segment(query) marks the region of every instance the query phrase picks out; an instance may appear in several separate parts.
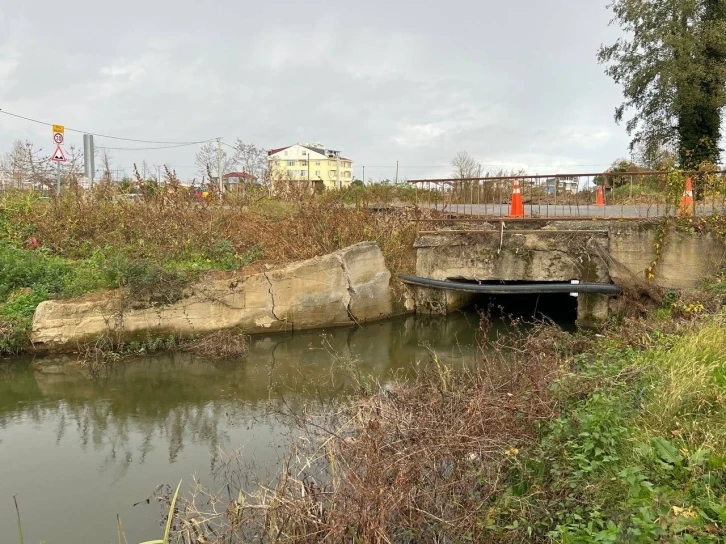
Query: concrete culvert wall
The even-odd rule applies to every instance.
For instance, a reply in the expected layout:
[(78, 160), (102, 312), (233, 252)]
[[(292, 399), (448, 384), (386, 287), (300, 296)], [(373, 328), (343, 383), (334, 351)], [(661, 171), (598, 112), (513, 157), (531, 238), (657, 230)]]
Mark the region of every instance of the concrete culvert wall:
[[(656, 256), (656, 245), (662, 225), (656, 223), (612, 222), (594, 221), (552, 222), (542, 221), (506, 225), (502, 231), (501, 223), (485, 224), (480, 231), (431, 233), (420, 236), (416, 241), (416, 276), (440, 280), (454, 279), (471, 281), (532, 282), (568, 282), (575, 279), (581, 282), (612, 283), (625, 288), (642, 285), (681, 289), (695, 288), (703, 278), (714, 273), (726, 260), (726, 248), (709, 234), (668, 231)], [(416, 287), (416, 310), (420, 313), (444, 314), (469, 304), (472, 294)], [(608, 317), (611, 296), (596, 294), (582, 294), (577, 297), (579, 324), (595, 325)], [(658, 260), (658, 273), (652, 278), (647, 271), (654, 260)]]

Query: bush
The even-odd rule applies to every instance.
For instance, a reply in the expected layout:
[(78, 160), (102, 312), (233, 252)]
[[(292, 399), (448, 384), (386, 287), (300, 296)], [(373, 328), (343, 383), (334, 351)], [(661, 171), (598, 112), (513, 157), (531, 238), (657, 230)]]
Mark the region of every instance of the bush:
[(719, 319), (680, 335), (649, 333), (644, 342), (650, 348), (643, 351), (622, 345), (579, 357), (575, 373), (560, 382), (563, 399), (563, 412), (542, 428), (541, 440), (510, 476), (510, 488), (526, 492), (502, 494), (494, 509), (502, 515), (498, 527), (527, 526), (542, 540), (585, 543), (608, 542), (722, 542), (726, 535), (722, 525), (726, 519), (726, 459), (722, 453), (726, 447), (726, 408), (721, 400), (726, 392), (723, 365), (726, 355), (723, 321)]
[(149, 259), (138, 259), (121, 263), (118, 272), (121, 284), (129, 288), (129, 294), (127, 298), (134, 302), (157, 302), (165, 304), (171, 304), (181, 299), (183, 295), (183, 289), (189, 281), (189, 276), (183, 272), (165, 269), (156, 261)]

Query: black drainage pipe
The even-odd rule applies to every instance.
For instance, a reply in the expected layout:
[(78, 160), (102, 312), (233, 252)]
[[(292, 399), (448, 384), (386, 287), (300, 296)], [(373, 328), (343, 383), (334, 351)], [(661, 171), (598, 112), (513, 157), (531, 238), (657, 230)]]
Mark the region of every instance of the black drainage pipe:
[(519, 284), (479, 284), (446, 280), (436, 280), (409, 275), (399, 274), (398, 277), (403, 283), (432, 288), (466, 292), (489, 294), (530, 294), (553, 293), (590, 293), (616, 295), (622, 294), (622, 290), (617, 285), (606, 283), (580, 283), (576, 284), (566, 283), (541, 283)]

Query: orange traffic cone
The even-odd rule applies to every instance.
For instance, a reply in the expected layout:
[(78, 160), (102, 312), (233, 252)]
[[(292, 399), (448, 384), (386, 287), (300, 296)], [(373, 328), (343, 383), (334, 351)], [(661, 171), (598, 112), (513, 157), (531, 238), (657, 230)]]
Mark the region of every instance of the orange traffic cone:
[(694, 204), (692, 182), (690, 177), (686, 179), (685, 189), (681, 200), (680, 207), (678, 213), (679, 216), (686, 215), (693, 215), (694, 211)]
[(519, 181), (515, 180), (513, 185), (513, 189), (510, 210), (509, 217), (524, 217), (525, 215), (523, 203)]
[(599, 186), (597, 191), (596, 202), (595, 206), (601, 207), (605, 206), (604, 197), (604, 191), (603, 186)]

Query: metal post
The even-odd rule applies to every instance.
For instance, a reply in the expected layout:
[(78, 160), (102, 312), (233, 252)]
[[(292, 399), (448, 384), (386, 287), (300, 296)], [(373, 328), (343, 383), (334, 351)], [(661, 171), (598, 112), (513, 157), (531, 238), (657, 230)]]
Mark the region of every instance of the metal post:
[(399, 162), (397, 159), (396, 164), (395, 182), (396, 187), (398, 184), (398, 178), (399, 166)]
[(223, 177), (222, 168), (222, 155), (221, 142), (221, 138), (217, 138), (217, 143), (218, 147), (217, 151), (218, 159), (218, 193), (221, 200), (222, 197), (222, 175)]
[(56, 161), (56, 196), (59, 196), (61, 191), (60, 172), (60, 163)]
[(336, 182), (337, 188), (339, 191), (343, 188), (342, 187), (340, 172), (340, 152), (336, 152)]
[(95, 152), (93, 135), (88, 134), (84, 134), (83, 138), (84, 152), (84, 172), (85, 176), (89, 181), (89, 186), (92, 187), (95, 175), (95, 162), (94, 164)]

